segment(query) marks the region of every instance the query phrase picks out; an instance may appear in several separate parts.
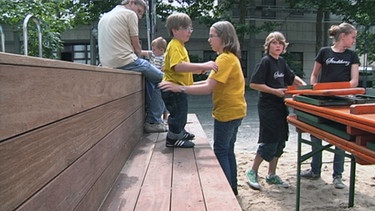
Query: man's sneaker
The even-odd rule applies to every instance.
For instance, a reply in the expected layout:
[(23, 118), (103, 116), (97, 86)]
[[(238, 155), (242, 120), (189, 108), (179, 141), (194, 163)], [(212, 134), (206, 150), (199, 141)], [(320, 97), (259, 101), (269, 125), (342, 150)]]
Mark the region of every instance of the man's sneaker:
[(341, 176), (335, 176), (333, 180), (333, 184), (336, 189), (341, 189), (345, 188), (345, 185), (343, 184)]
[(236, 197), (238, 195), (238, 191), (237, 187), (232, 187), (233, 192)]
[(279, 176), (275, 175), (267, 175), (266, 178), (266, 182), (270, 184), (274, 184), (280, 187), (287, 188), (289, 187), (289, 184), (283, 181)]
[(183, 137), (183, 139), (189, 140), (193, 140), (195, 137), (195, 135), (191, 133), (187, 132), (186, 132)]
[(302, 177), (308, 179), (315, 180), (320, 178), (320, 175), (319, 174), (315, 174), (311, 169), (307, 169), (309, 170), (302, 171), (300, 175)]
[(250, 186), (251, 187), (256, 190), (260, 190), (261, 188), (260, 184), (258, 182), (258, 176), (256, 171), (255, 173), (255, 171), (251, 169), (251, 170), (246, 171), (245, 174), (247, 178), (248, 182)]
[(170, 147), (187, 148), (192, 148), (196, 145), (194, 143), (188, 140), (184, 139), (174, 140), (167, 137), (166, 140), (166, 147)]
[(144, 125), (144, 131), (147, 133), (153, 133), (162, 132), (166, 132), (168, 131), (166, 125), (163, 123), (153, 123), (155, 124), (147, 123), (147, 121)]

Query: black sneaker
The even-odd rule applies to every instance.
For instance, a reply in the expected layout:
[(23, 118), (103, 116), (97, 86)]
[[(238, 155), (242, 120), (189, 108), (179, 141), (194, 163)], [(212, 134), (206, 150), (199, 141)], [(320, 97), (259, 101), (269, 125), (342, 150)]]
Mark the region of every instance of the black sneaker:
[(232, 187), (233, 192), (236, 197), (238, 195), (238, 191), (237, 187)]
[(189, 140), (193, 140), (195, 137), (195, 135), (191, 133), (187, 132), (186, 132), (183, 137), (182, 139)]
[(178, 140), (174, 140), (167, 137), (166, 140), (166, 147), (170, 147), (187, 148), (192, 148), (196, 145), (194, 143), (190, 141), (183, 138)]

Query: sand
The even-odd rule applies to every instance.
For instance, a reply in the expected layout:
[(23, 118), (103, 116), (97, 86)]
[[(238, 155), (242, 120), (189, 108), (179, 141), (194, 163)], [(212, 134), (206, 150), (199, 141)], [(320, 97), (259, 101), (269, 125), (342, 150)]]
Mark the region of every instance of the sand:
[[(323, 154), (323, 159), (322, 174), (320, 179), (316, 180), (301, 179), (300, 211), (325, 210), (353, 210), (364, 211), (375, 210), (375, 165), (356, 165), (354, 206), (348, 209), (349, 197), (350, 163), (350, 159), (346, 157), (345, 164), (345, 170), (343, 174), (343, 181), (346, 186), (344, 189), (334, 189), (332, 182), (332, 168), (333, 153), (325, 151)], [(243, 150), (236, 150), (236, 154), (238, 166), (238, 187), (239, 193), (237, 198), (243, 210), (268, 211), (277, 211), (296, 210), (296, 189), (297, 157), (297, 141), (288, 141), (284, 153), (280, 159), (278, 164), (277, 173), (282, 179), (291, 185), (287, 189), (267, 184), (265, 180), (268, 168), (268, 163), (264, 161), (261, 165), (258, 172), (260, 185), (263, 186), (261, 190), (253, 190), (248, 184), (245, 176), (245, 172), (252, 164), (255, 155), (255, 151)], [(302, 163), (301, 170), (309, 169), (311, 160), (309, 159)], [(302, 153), (306, 153), (311, 149), (309, 145), (302, 145)]]

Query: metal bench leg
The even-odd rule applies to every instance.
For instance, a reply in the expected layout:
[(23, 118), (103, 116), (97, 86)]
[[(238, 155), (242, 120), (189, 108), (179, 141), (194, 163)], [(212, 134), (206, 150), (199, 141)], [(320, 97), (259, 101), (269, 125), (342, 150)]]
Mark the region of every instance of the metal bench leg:
[(349, 194), (349, 200), (348, 207), (352, 207), (354, 206), (355, 182), (356, 170), (356, 166), (355, 157), (352, 155), (350, 156), (351, 160), (351, 164), (350, 177)]

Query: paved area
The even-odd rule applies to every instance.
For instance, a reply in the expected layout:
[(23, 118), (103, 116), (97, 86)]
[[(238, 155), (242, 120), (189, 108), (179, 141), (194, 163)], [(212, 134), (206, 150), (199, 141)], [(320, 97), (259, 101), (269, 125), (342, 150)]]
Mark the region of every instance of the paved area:
[[(258, 93), (255, 91), (247, 88), (245, 96), (247, 103), (247, 116), (243, 120), (238, 133), (237, 137), (236, 150), (245, 150), (254, 151), (257, 149), (258, 143), (257, 145), (259, 126), (259, 121), (257, 107)], [(189, 101), (189, 113), (196, 113), (201, 124), (209, 139), (209, 140), (213, 140), (213, 123), (214, 121), (211, 115), (212, 111), (212, 104), (211, 95), (200, 96), (194, 95), (196, 96), (190, 96)], [(296, 136), (295, 129), (290, 126), (291, 136), (292, 136)], [(292, 137), (290, 139), (292, 142)]]

